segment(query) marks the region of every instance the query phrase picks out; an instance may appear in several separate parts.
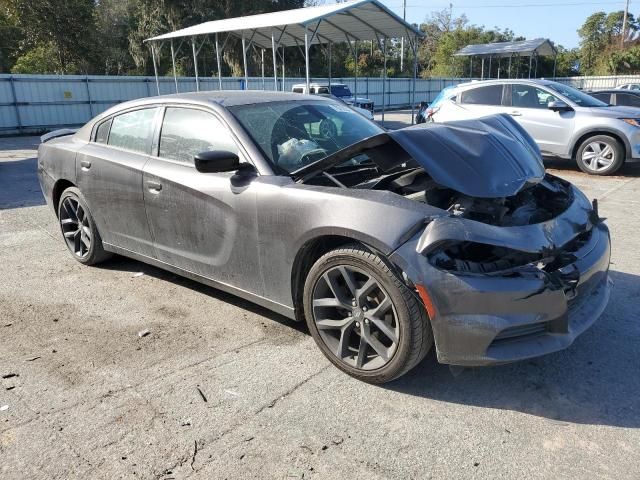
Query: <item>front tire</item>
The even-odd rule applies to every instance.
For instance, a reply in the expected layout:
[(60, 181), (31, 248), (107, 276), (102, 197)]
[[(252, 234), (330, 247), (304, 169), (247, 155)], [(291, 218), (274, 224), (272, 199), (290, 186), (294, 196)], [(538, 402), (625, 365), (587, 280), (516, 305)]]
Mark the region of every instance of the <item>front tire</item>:
[(578, 166), (583, 172), (594, 175), (610, 175), (617, 171), (623, 164), (625, 160), (625, 150), (623, 145), (616, 138), (606, 135), (597, 135), (588, 138), (582, 142), (577, 151), (575, 160)]
[(89, 209), (79, 189), (71, 187), (62, 192), (58, 206), (58, 217), (62, 235), (69, 250), (77, 261), (85, 265), (93, 265), (104, 261), (111, 257), (111, 253), (104, 250), (101, 238)]
[(349, 245), (331, 251), (321, 257), (312, 267), (305, 281), (304, 294), (304, 306), (306, 322), (315, 341), (326, 357), (341, 370), (362, 381), (378, 384), (385, 383), (401, 376), (418, 364), (425, 356), (433, 344), (431, 327), (424, 307), (414, 291), (410, 290), (382, 258), (359, 245)]

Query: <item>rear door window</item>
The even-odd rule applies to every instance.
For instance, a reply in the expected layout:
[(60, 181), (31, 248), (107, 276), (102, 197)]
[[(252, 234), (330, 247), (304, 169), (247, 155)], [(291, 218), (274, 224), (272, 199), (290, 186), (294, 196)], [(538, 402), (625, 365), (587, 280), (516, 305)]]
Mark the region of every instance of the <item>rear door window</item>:
[(502, 85), (490, 85), (471, 89), (461, 92), (461, 104), (482, 105), (489, 105), (500, 106), (502, 102)]
[(210, 113), (198, 109), (178, 107), (168, 107), (165, 113), (160, 136), (159, 157), (189, 164), (193, 164), (195, 155), (204, 151), (223, 150), (238, 154), (238, 148), (227, 126)]
[(119, 115), (113, 118), (108, 139), (108, 145), (147, 154), (150, 152), (154, 127), (154, 119), (158, 108), (147, 108), (145, 109), (137, 110)]

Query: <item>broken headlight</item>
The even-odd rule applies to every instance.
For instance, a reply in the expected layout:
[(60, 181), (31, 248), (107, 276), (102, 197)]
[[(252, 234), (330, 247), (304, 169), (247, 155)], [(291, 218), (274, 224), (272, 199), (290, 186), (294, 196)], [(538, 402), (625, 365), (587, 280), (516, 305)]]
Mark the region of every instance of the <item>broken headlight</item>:
[(426, 254), (430, 264), (439, 269), (453, 272), (486, 274), (507, 271), (519, 267), (540, 262), (543, 258), (538, 254), (518, 251), (504, 247), (474, 242), (453, 242), (444, 244)]

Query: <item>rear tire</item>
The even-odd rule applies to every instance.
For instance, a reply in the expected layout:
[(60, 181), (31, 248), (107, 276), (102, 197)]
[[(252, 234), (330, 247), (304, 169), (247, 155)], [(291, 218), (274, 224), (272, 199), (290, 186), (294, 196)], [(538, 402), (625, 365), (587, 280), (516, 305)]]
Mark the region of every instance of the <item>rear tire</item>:
[(360, 245), (352, 244), (327, 252), (313, 265), (305, 281), (304, 294), (304, 304), (305, 318), (311, 334), (324, 355), (338, 368), (357, 379), (370, 383), (379, 384), (385, 383), (401, 376), (417, 365), (425, 356), (433, 344), (432, 332), (425, 308), (415, 293), (405, 285), (384, 259)]
[(79, 189), (75, 187), (69, 187), (62, 193), (58, 205), (58, 218), (63, 238), (69, 250), (77, 261), (85, 265), (93, 265), (104, 261), (110, 258), (113, 254), (104, 250), (101, 238), (86, 202)]
[(595, 135), (584, 140), (580, 145), (576, 153), (575, 160), (578, 166), (583, 172), (594, 175), (610, 175), (617, 171), (624, 164), (625, 158), (625, 149), (621, 142), (615, 138), (608, 135)]

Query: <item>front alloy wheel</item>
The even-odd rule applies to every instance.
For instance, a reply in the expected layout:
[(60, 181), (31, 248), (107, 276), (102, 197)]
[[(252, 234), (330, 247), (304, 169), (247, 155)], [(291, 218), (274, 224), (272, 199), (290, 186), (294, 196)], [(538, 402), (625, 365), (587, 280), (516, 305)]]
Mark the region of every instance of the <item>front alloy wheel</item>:
[(373, 383), (385, 383), (402, 375), (419, 363), (429, 350), (433, 342), (430, 324), (424, 307), (415, 292), (409, 289), (384, 259), (359, 244), (345, 246), (328, 252), (315, 262), (306, 278), (303, 297), (306, 322), (316, 343), (328, 359), (341, 370), (361, 380)]
[(382, 367), (390, 361), (396, 350), (399, 337), (399, 327), (395, 310), (388, 294), (374, 277), (357, 268), (349, 266), (338, 266), (327, 270), (317, 282), (313, 294), (313, 315), (320, 337), (339, 360), (357, 369), (370, 370)]

